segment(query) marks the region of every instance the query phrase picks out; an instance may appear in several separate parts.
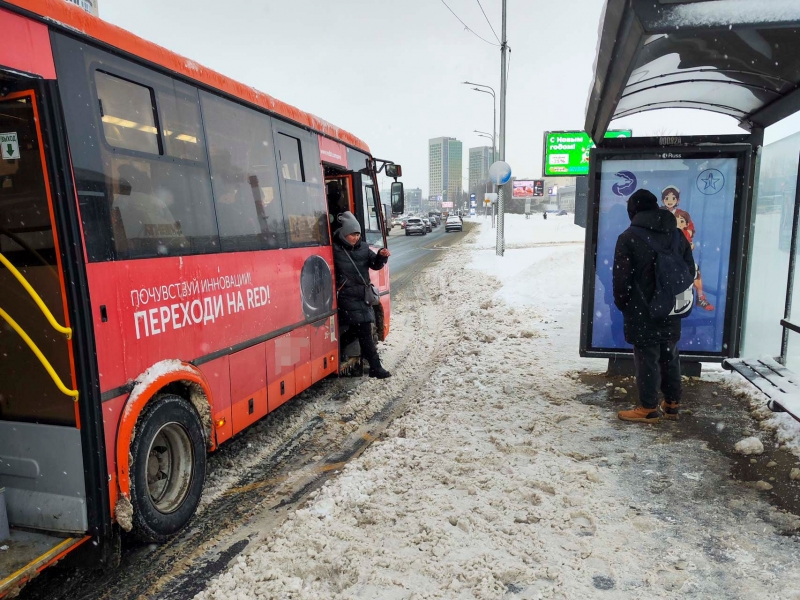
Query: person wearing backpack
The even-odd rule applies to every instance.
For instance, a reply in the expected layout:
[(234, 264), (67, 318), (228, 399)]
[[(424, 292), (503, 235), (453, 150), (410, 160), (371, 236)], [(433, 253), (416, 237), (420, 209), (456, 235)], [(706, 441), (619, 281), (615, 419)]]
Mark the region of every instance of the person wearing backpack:
[[(678, 230), (675, 216), (669, 211), (660, 209), (656, 197), (649, 191), (641, 188), (629, 197), (627, 205), (631, 226), (618, 236), (613, 267), (613, 283), (614, 303), (623, 314), (625, 340), (632, 346), (640, 406), (631, 410), (620, 411), (617, 416), (624, 421), (648, 423), (657, 423), (662, 415), (669, 419), (677, 419), (682, 390), (679, 352), (677, 344), (681, 336), (681, 318), (689, 315), (693, 302), (692, 286), (695, 274), (695, 265), (690, 244)], [(659, 409), (658, 393), (659, 387), (665, 397)]]

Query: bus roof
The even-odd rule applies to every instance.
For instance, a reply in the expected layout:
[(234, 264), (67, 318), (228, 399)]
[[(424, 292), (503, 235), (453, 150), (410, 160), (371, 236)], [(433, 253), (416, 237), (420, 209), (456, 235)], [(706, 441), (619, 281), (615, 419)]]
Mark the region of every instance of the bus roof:
[(109, 23), (64, 0), (0, 0), (0, 7), (10, 5), (38, 16), (50, 24), (62, 27), (74, 33), (79, 33), (149, 62), (258, 106), (339, 141), (369, 153), (369, 148), (366, 143), (354, 135), (310, 113), (305, 112), (251, 87), (238, 82), (182, 56), (141, 38), (126, 30)]

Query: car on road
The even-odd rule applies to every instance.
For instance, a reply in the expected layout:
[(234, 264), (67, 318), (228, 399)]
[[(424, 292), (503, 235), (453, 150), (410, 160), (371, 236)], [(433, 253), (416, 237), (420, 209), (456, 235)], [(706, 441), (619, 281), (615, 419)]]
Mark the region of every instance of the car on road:
[(408, 218), (405, 224), (405, 232), (406, 236), (417, 234), (426, 235), (427, 231), (426, 227), (421, 218)]
[(461, 219), (457, 216), (449, 216), (446, 222), (445, 227), (446, 232), (455, 231), (462, 231), (463, 227)]
[(555, 214), (557, 215), (555, 216), (567, 216), (568, 214), (566, 210), (561, 210)]
[(431, 223), (428, 218), (422, 218), (422, 220), (425, 226), (426, 232), (432, 232), (432, 227)]
[(428, 219), (433, 229), (439, 225), (435, 217), (428, 217)]

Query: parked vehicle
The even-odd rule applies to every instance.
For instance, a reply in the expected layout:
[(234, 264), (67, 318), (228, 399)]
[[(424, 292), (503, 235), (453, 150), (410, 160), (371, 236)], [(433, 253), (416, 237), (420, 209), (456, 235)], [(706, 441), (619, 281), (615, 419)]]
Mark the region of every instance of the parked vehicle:
[(432, 232), (432, 226), (428, 218), (422, 218), (422, 223), (423, 221), (426, 231), (427, 232)]
[(457, 216), (450, 216), (447, 220), (445, 227), (446, 232), (455, 231), (463, 231), (463, 225), (461, 219)]
[(406, 235), (418, 234), (425, 235), (427, 234), (427, 230), (425, 225), (421, 218), (410, 218), (406, 221), (405, 230)]
[(566, 210), (560, 210), (557, 214), (557, 216), (567, 216), (568, 214)]

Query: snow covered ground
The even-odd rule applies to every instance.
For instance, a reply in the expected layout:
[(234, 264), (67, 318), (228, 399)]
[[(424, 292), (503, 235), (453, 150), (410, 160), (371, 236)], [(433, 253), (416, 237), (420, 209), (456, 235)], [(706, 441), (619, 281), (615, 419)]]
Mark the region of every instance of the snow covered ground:
[[(593, 392), (579, 377), (579, 372), (603, 372), (604, 362), (578, 358), (583, 230), (571, 224), (571, 217), (528, 219), (511, 215), (506, 221), (508, 249), (504, 258), (495, 257), (489, 221), (478, 217), (480, 228), (428, 270), (410, 291), (414, 305), (397, 302), (391, 339), (382, 350), (388, 368), (403, 365), (389, 382), (393, 390), (406, 388), (408, 410), (376, 442), (313, 495), (278, 528), (255, 541), (196, 599), (217, 600), (282, 598), (325, 599), (674, 598), (800, 598), (800, 552), (792, 538), (781, 534), (797, 530), (800, 520), (769, 505), (754, 490), (730, 479), (726, 459), (698, 440), (679, 438), (671, 428), (621, 424), (607, 405), (580, 400)], [(421, 349), (404, 357), (394, 350), (417, 338)], [(382, 394), (381, 383), (371, 381), (358, 394)]]

